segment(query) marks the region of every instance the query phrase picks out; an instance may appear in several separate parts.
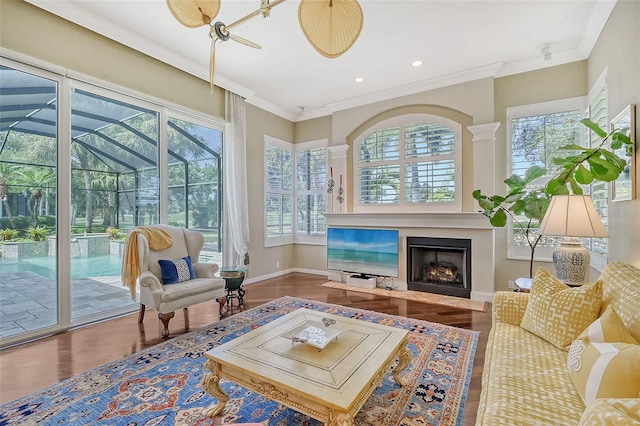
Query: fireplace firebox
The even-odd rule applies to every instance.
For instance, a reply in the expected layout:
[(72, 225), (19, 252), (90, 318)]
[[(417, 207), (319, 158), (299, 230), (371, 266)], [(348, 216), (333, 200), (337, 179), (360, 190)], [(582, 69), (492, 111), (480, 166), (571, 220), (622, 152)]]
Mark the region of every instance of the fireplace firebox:
[(419, 237), (407, 237), (407, 281), (408, 289), (460, 297), (470, 298), (471, 292), (471, 239)]

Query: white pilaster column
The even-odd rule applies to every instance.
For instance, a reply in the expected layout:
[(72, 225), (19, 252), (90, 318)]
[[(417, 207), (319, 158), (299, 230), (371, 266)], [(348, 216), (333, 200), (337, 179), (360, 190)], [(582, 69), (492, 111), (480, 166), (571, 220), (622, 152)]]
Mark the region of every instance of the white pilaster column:
[[(327, 211), (333, 213), (346, 212), (348, 190), (347, 192), (347, 154), (350, 147), (348, 144), (342, 145), (330, 146), (327, 148), (330, 154), (328, 163), (330, 168), (330, 174), (332, 170), (335, 185), (332, 192), (327, 194)], [(338, 200), (339, 190), (342, 186), (344, 202), (341, 205)]]
[(472, 133), (473, 151), (473, 189), (479, 189), (485, 194), (490, 196), (495, 194), (495, 139), (496, 141), (495, 133), (500, 126), (499, 122), (470, 126), (466, 128)]

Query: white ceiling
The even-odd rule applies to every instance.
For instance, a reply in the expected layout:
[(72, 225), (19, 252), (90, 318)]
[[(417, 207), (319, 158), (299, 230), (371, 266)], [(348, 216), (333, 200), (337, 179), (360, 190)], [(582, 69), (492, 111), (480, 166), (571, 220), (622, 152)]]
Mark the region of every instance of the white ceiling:
[[(324, 58), (308, 43), (297, 21), (298, 0), (288, 0), (273, 8), (270, 18), (254, 17), (232, 32), (259, 44), (263, 47), (259, 51), (231, 41), (217, 44), (215, 84), (244, 96), (251, 103), (293, 121), (322, 116), (347, 108), (480, 78), (503, 76), (587, 58), (615, 4), (615, 0), (496, 0), (360, 0), (364, 16), (364, 25), (358, 40), (344, 55), (334, 59)], [(183, 26), (174, 19), (164, 0), (26, 0), (40, 7), (208, 81), (210, 39), (208, 26), (192, 29)], [(228, 24), (258, 8), (260, 0), (222, 0), (219, 15), (214, 19)], [(544, 60), (541, 49), (548, 45), (552, 54), (550, 60)], [(418, 58), (425, 64), (415, 69), (410, 63)], [(365, 77), (364, 83), (354, 83), (355, 76)]]

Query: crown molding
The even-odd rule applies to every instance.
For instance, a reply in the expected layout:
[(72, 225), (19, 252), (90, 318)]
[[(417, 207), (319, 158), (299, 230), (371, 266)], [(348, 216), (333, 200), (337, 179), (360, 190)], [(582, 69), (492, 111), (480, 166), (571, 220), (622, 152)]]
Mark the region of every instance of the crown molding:
[[(322, 110), (332, 113), (355, 107), (388, 100), (436, 89), (462, 83), (489, 77), (493, 77), (503, 64), (496, 63), (477, 68), (432, 79), (422, 81), (417, 83), (396, 87), (382, 91), (326, 105)], [(315, 110), (305, 111), (304, 116), (306, 120), (307, 115), (314, 115)]]
[[(396, 87), (378, 92), (333, 103), (311, 110), (299, 111), (281, 107), (257, 96), (255, 92), (222, 74), (216, 74), (216, 85), (244, 97), (248, 103), (291, 121), (296, 122), (330, 115), (343, 110), (423, 92), (485, 78), (496, 78), (587, 59), (615, 5), (618, 0), (596, 0), (578, 48), (560, 52), (552, 52), (552, 60), (544, 61), (542, 55), (520, 61), (507, 63), (495, 63), (457, 73), (422, 81), (417, 83)], [(132, 48), (203, 80), (208, 81), (208, 61), (198, 62), (170, 51), (162, 46), (125, 28), (106, 21), (99, 16), (82, 7), (82, 2), (72, 1), (26, 0), (26, 2)]]
[(589, 56), (616, 4), (618, 0), (595, 0), (593, 8), (584, 29), (582, 38), (578, 45), (578, 49), (585, 58)]

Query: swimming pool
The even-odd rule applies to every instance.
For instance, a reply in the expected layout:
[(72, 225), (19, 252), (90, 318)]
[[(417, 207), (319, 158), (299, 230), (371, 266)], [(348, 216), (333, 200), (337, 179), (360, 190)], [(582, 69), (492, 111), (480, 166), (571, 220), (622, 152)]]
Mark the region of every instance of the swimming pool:
[[(82, 257), (71, 257), (71, 278), (121, 276), (121, 270), (122, 258), (118, 256), (106, 255), (98, 255), (100, 256)], [(0, 273), (29, 272), (33, 272), (46, 278), (55, 279), (56, 271), (56, 258), (53, 256), (43, 256), (41, 257), (5, 258), (0, 258)]]

